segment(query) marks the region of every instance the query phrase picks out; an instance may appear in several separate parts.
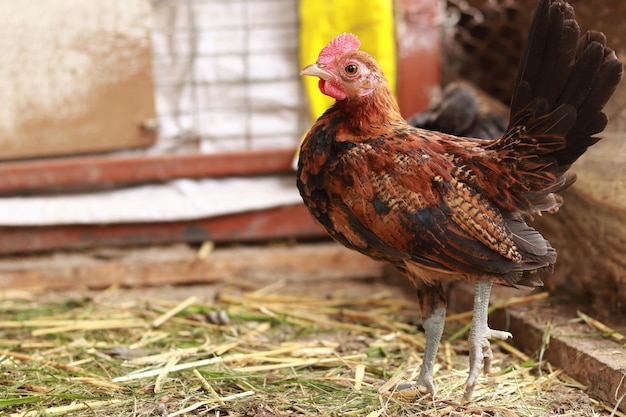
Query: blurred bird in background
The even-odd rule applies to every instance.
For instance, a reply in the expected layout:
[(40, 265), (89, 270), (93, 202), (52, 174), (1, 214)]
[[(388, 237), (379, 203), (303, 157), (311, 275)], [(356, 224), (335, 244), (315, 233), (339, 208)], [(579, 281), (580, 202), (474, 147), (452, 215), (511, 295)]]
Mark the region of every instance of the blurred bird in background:
[[(608, 123), (602, 110), (622, 77), (622, 65), (601, 32), (591, 31), (581, 35), (572, 6), (561, 0), (540, 0), (534, 15), (513, 90), (510, 119), (503, 133), (495, 139), (469, 138), (472, 124), (453, 111), (449, 112), (457, 136), (411, 127), (403, 118), (377, 62), (368, 54), (359, 50), (360, 42), (353, 34), (340, 34), (321, 50), (317, 62), (304, 68), (300, 74), (319, 77), (319, 90), (336, 101), (313, 125), (301, 146), (297, 178), (300, 194), (316, 221), (338, 242), (373, 258), (386, 261), (403, 271), (416, 285), (427, 340), (422, 367), (415, 383), (436, 394), (432, 374), (445, 319), (447, 301), (441, 284), (460, 279), (475, 284), (474, 313), (469, 337), (470, 366), (463, 399), (470, 400), (480, 371), (489, 372), (492, 356), (489, 340), (511, 338), (511, 333), (490, 329), (487, 320), (490, 291), (493, 283), (523, 288), (543, 285), (537, 271), (551, 271), (556, 260), (556, 252), (541, 234), (526, 223), (536, 214), (555, 212), (563, 202), (557, 193), (570, 186), (576, 178), (567, 171), (580, 155), (600, 139), (596, 136)], [(437, 117), (420, 116), (419, 124), (433, 128), (449, 108), (444, 102), (440, 109), (429, 109)], [(456, 92), (458, 103), (471, 103), (471, 93)]]
[(471, 84), (463, 81), (457, 81), (449, 84), (432, 101), (427, 109), (411, 117), (406, 121), (412, 126), (458, 136), (486, 139), (494, 139), (503, 134), (506, 129), (508, 120), (508, 109), (497, 100), (491, 97)]

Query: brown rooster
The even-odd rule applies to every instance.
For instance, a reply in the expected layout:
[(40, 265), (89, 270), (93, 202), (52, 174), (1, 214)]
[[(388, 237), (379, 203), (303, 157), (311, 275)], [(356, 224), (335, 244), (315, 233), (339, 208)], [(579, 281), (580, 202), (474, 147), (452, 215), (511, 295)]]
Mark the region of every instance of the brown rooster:
[(488, 373), (492, 356), (489, 338), (508, 339), (511, 333), (489, 329), (487, 319), (491, 283), (520, 287), (534, 287), (542, 284), (535, 272), (552, 269), (557, 254), (544, 237), (526, 223), (534, 215), (558, 210), (562, 200), (555, 194), (571, 185), (575, 178), (566, 173), (574, 161), (600, 139), (593, 136), (603, 130), (608, 120), (602, 110), (622, 77), (622, 65), (601, 32), (590, 31), (581, 36), (571, 5), (559, 0), (540, 0), (533, 18), (515, 84), (509, 126), (496, 141), (459, 137), (411, 127), (402, 117), (378, 64), (369, 54), (359, 51), (360, 43), (353, 34), (340, 34), (321, 51), (317, 62), (304, 68), (300, 74), (319, 77), (319, 90), (337, 101), (311, 128), (301, 147), (297, 184), (302, 197), (314, 218), (339, 243), (374, 258), (388, 262), (405, 272), (416, 286), (427, 340), (421, 371), (415, 383), (435, 393), (432, 372), (445, 321), (446, 300), (441, 283), (461, 279), (475, 284), (474, 313), (469, 337), (470, 366), (463, 399), (470, 400), (481, 368)]

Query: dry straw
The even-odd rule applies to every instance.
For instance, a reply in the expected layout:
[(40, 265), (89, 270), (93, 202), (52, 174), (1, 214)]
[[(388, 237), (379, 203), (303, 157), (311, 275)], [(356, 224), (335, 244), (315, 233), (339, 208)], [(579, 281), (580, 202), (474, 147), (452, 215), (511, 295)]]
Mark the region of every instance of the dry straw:
[[(397, 391), (398, 384), (414, 379), (421, 363), (424, 336), (416, 327), (416, 303), (382, 294), (365, 299), (291, 297), (272, 293), (285, 284), (280, 283), (250, 294), (223, 293), (215, 303), (203, 304), (199, 293), (178, 303), (161, 299), (135, 299), (121, 304), (114, 289), (91, 299), (46, 301), (45, 295), (24, 293), (2, 304), (0, 366), (0, 414), (15, 417), (55, 415), (80, 416), (138, 416), (142, 415), (183, 416), (369, 416), (548, 416), (557, 413), (570, 416), (621, 415), (610, 405), (590, 401), (580, 386), (558, 371), (545, 366), (541, 372), (535, 355), (526, 355), (504, 341), (495, 345), (494, 374), (480, 379), (473, 404), (459, 404), (467, 368), (467, 344), (462, 337), (472, 314), (450, 315), (434, 378), (439, 390), (435, 399), (421, 390)], [(544, 294), (498, 302), (494, 308), (541, 301)], [(617, 338), (617, 332), (584, 319), (609, 337)]]

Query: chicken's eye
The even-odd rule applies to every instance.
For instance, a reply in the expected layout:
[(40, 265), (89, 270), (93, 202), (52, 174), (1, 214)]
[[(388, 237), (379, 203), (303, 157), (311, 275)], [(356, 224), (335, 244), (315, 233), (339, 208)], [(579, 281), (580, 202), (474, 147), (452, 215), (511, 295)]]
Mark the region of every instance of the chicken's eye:
[(348, 64), (344, 69), (345, 72), (349, 75), (353, 75), (357, 73), (358, 69), (357, 65), (352, 64)]

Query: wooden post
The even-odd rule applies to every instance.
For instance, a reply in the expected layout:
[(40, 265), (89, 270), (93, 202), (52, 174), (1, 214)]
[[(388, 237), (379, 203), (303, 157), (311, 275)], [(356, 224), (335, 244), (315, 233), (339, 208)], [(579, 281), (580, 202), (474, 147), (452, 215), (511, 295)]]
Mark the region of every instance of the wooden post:
[(437, 18), (439, 10), (439, 0), (397, 0), (396, 5), (399, 11), (396, 23), (396, 31), (398, 62), (398, 82), (397, 95), (403, 116), (407, 118), (422, 110), (429, 104), (433, 89), (440, 86), (440, 57), (439, 28), (437, 24)]

